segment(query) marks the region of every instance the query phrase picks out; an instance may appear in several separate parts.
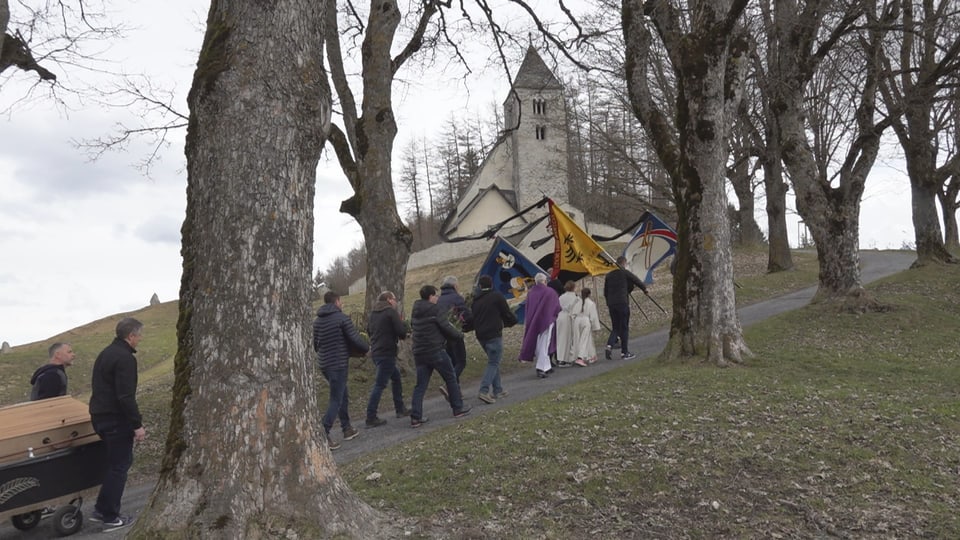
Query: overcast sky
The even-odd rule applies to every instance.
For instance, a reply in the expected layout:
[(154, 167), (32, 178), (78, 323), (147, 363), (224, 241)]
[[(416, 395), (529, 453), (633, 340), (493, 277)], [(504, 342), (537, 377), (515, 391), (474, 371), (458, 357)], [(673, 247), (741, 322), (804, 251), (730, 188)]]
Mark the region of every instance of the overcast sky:
[[(129, 121), (129, 111), (87, 107), (66, 112), (43, 102), (35, 102), (3, 119), (0, 142), (0, 340), (15, 346), (48, 338), (82, 324), (147, 305), (155, 292), (163, 303), (177, 298), (181, 268), (179, 229), (184, 216), (186, 178), (183, 153), (183, 133), (176, 133), (148, 179), (134, 166), (145, 156), (147, 141), (136, 141), (123, 153), (109, 153), (93, 162), (70, 141), (105, 136), (117, 121)], [(125, 42), (113, 45), (108, 54), (129, 73), (150, 72), (159, 83), (178, 88), (182, 110), (201, 41), (207, 3), (188, 0), (161, 2), (140, 0), (123, 3), (115, 17), (133, 28)], [(485, 112), (492, 101), (501, 102), (507, 93), (506, 83), (487, 72), (469, 84), (473, 90), (468, 98), (455, 83), (439, 86), (429, 78), (408, 77), (412, 81), (398, 91), (399, 150), (410, 137), (433, 139), (450, 115), (468, 110)], [(867, 187), (862, 212), (860, 245), (864, 248), (897, 248), (912, 240), (909, 192), (901, 171), (879, 164)], [(322, 159), (318, 174), (315, 267), (325, 268), (334, 257), (345, 254), (362, 240), (359, 225), (338, 210), (340, 201), (349, 196), (349, 186), (334, 164)], [(0, 90), (0, 106), (17, 96), (12, 82)], [(794, 220), (789, 233), (794, 240), (798, 231)]]

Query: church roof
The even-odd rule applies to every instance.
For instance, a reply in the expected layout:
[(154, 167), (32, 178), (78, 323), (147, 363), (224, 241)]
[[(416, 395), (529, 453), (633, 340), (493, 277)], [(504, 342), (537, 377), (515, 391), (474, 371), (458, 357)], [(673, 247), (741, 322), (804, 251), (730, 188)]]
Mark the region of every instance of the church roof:
[(513, 83), (513, 88), (521, 88), (538, 90), (553, 89), (562, 89), (562, 85), (551, 70), (545, 63), (533, 46), (529, 46)]

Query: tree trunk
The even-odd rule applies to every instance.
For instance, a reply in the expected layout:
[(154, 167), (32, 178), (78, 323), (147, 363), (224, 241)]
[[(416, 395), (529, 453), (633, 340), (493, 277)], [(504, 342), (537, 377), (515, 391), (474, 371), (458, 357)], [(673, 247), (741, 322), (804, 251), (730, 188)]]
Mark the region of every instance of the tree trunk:
[[(354, 101), (341, 65), (336, 70), (334, 81), (342, 102), (349, 96), (345, 107), (345, 127), (349, 135), (350, 147), (344, 142), (337, 151), (343, 169), (354, 189), (355, 195), (342, 202), (340, 210), (354, 217), (361, 226), (367, 251), (365, 314), (369, 312), (378, 295), (387, 290), (394, 292), (399, 300), (403, 300), (406, 268), (413, 242), (413, 234), (399, 217), (393, 188), (392, 165), (393, 145), (398, 130), (392, 106), (392, 86), (395, 72), (408, 56), (401, 55), (396, 59), (391, 58), (391, 50), (401, 14), (395, 1), (388, 0), (371, 6), (361, 50), (363, 91), (360, 115), (353, 121)], [(421, 16), (421, 29), (436, 11), (437, 5), (427, 4)], [(421, 34), (419, 40), (416, 35), (404, 51), (419, 51)], [(340, 36), (332, 31), (328, 43), (333, 44)], [(333, 62), (343, 62), (338, 51)]]
[(958, 210), (957, 197), (960, 186), (960, 174), (952, 177), (948, 184), (945, 192), (938, 193), (938, 197), (940, 201), (943, 216), (944, 232), (944, 244), (945, 248), (954, 250), (955, 252), (960, 251), (960, 235), (958, 235), (958, 224), (956, 214)]
[[(744, 3), (717, 0), (692, 4), (689, 20), (682, 21), (670, 3), (658, 1), (624, 0), (622, 4), (624, 34), (626, 46), (626, 75), (631, 104), (635, 114), (646, 130), (664, 167), (671, 176), (679, 220), (678, 266), (674, 280), (673, 315), (670, 340), (663, 354), (666, 359), (697, 354), (718, 365), (741, 361), (749, 353), (735, 307), (731, 242), (724, 181), (729, 129), (742, 97), (743, 70), (745, 65), (746, 42), (735, 28)], [(652, 38), (646, 16), (656, 28), (672, 61), (678, 82), (676, 123), (673, 127), (656, 105), (647, 82)], [(681, 28), (692, 23), (689, 34), (683, 34)]]
[(331, 537), (371, 537), (383, 531), (378, 514), (356, 497), (338, 475), (321, 426), (314, 386), (314, 357), (310, 344), (309, 284), (312, 261), (313, 206), (317, 165), (332, 111), (323, 59), (323, 13), (333, 3), (289, 0), (266, 4), (252, 0), (212, 1), (207, 28), (188, 101), (191, 113), (186, 143), (188, 178), (186, 218), (183, 227), (183, 266), (172, 416), (159, 483), (144, 513), (138, 518), (132, 537), (302, 538)]
[(749, 160), (744, 155), (737, 163), (729, 173), (728, 177), (736, 195), (739, 209), (736, 214), (736, 229), (739, 233), (738, 237), (732, 238), (732, 242), (743, 246), (760, 245), (763, 241), (763, 234), (754, 217), (755, 207), (755, 195), (752, 185), (752, 179)]
[[(788, 190), (788, 184), (784, 181), (778, 130), (768, 127), (766, 138), (766, 152), (763, 165), (766, 200), (766, 207), (768, 230), (768, 272), (772, 273), (794, 269), (786, 224), (786, 194)], [(777, 119), (771, 119), (772, 113), (768, 118), (768, 124), (775, 123)]]
[[(912, 267), (922, 266), (929, 263), (957, 262), (956, 260), (946, 249), (936, 209), (936, 199), (939, 188), (938, 183), (929, 181), (931, 177), (922, 171), (916, 170), (921, 167), (911, 167), (908, 158), (908, 168), (911, 185), (912, 217), (915, 233), (917, 260)], [(926, 171), (926, 173), (932, 175), (934, 171)]]

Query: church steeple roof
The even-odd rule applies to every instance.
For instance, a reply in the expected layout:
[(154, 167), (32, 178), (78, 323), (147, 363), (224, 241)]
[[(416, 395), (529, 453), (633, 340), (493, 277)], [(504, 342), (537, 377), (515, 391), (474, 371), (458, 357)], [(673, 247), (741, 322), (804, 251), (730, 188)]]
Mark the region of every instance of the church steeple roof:
[(562, 85), (531, 44), (528, 48), (523, 61), (516, 75), (513, 85), (514, 88), (520, 88), (537, 90), (556, 89), (562, 89)]

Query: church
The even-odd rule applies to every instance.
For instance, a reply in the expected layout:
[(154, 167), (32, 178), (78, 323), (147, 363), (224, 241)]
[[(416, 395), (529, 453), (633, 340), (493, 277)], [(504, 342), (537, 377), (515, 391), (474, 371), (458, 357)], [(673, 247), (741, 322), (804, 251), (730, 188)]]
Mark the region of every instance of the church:
[[(515, 76), (503, 105), (505, 130), (482, 162), (480, 168), (441, 227), (441, 235), (446, 242), (411, 255), (407, 269), (486, 252), (491, 246), (491, 240), (459, 240), (468, 237), (474, 237), (486, 231), (492, 226), (535, 204), (545, 196), (554, 200), (582, 227), (590, 233), (609, 234), (617, 232), (609, 226), (584, 223), (583, 213), (571, 205), (568, 197), (571, 169), (568, 165), (567, 111), (563, 85), (534, 48), (530, 45)], [(553, 242), (543, 240), (551, 235), (544, 217), (548, 211), (545, 206), (529, 212), (511, 222), (499, 231), (499, 236), (507, 238), (531, 260), (540, 262), (553, 251)]]

